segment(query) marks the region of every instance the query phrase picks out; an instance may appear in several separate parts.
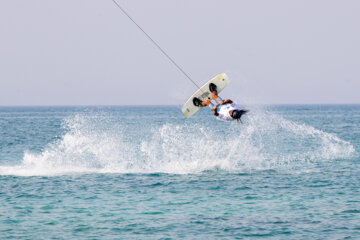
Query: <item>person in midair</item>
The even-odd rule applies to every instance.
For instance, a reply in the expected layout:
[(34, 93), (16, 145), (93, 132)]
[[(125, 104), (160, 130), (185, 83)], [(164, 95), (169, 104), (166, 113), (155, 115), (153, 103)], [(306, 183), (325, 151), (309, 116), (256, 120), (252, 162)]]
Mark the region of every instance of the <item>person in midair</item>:
[(241, 116), (248, 112), (248, 110), (242, 109), (240, 107), (237, 103), (229, 99), (223, 100), (218, 96), (217, 90), (217, 86), (213, 83), (209, 84), (209, 89), (212, 94), (212, 98), (216, 101), (216, 105), (209, 100), (206, 100), (202, 101), (198, 98), (195, 97), (193, 100), (194, 105), (200, 107), (209, 106), (218, 120), (231, 121), (236, 120), (241, 122)]

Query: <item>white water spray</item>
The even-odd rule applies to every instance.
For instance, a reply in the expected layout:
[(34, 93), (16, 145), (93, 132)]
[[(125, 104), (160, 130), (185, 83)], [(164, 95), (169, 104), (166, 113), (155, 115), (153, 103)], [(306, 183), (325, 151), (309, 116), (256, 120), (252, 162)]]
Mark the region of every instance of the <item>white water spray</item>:
[(25, 152), (22, 163), (16, 166), (0, 166), (0, 175), (21, 175), (25, 176), (40, 175), (57, 175), (75, 173), (152, 173), (156, 172), (181, 174), (198, 173), (206, 170), (219, 169), (226, 171), (235, 172), (269, 169), (293, 168), (297, 166), (305, 167), (313, 162), (336, 159), (349, 158), (355, 153), (354, 146), (332, 134), (318, 130), (311, 126), (296, 123), (271, 113), (256, 110), (249, 114), (243, 125), (235, 123), (223, 123), (223, 127), (219, 128), (185, 123), (181, 125), (169, 123), (153, 126), (146, 134), (138, 132), (133, 136), (126, 135), (123, 130), (124, 126), (113, 119), (102, 116), (95, 116), (77, 115), (64, 120), (64, 126), (67, 130), (60, 140), (51, 143), (40, 153)]

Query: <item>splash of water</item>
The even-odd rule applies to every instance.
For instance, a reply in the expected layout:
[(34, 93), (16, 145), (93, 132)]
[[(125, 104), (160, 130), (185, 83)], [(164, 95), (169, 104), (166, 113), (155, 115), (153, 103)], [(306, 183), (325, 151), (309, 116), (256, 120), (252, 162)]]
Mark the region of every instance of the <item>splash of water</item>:
[(76, 115), (65, 120), (63, 125), (67, 130), (61, 139), (50, 144), (40, 153), (25, 152), (22, 163), (17, 166), (0, 166), (0, 175), (55, 175), (71, 173), (151, 173), (155, 172), (185, 174), (190, 173), (198, 173), (206, 170), (217, 169), (233, 172), (263, 169), (276, 169), (286, 166), (294, 167), (298, 164), (302, 165), (318, 161), (342, 158), (349, 158), (355, 153), (354, 146), (332, 134), (318, 130), (311, 126), (296, 123), (285, 119), (277, 115), (262, 111), (254, 111), (247, 116), (245, 125), (223, 123), (221, 128), (196, 124), (165, 124), (154, 126), (150, 129), (145, 138), (141, 139), (143, 133), (128, 137), (123, 130), (123, 126), (113, 119), (102, 116), (94, 116)]

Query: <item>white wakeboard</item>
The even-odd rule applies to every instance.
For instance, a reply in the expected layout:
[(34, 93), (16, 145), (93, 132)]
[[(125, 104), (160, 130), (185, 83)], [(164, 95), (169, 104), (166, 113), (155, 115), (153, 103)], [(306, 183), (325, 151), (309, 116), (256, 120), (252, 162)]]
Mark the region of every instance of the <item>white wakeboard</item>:
[(199, 107), (194, 105), (193, 100), (196, 97), (200, 99), (201, 101), (208, 100), (212, 101), (212, 95), (209, 89), (209, 87), (210, 83), (214, 83), (217, 87), (217, 92), (220, 93), (229, 83), (230, 82), (228, 76), (224, 73), (223, 73), (216, 76), (212, 79), (210, 80), (194, 93), (185, 103), (182, 107), (182, 111), (185, 116), (186, 117), (190, 117), (198, 111), (204, 107)]

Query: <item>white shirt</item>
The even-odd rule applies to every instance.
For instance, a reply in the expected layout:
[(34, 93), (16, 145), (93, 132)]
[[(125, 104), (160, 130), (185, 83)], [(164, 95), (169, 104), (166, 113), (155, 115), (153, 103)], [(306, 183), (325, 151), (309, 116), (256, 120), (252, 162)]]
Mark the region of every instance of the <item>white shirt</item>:
[(240, 110), (240, 106), (235, 102), (230, 103), (222, 105), (220, 105), (217, 107), (217, 111), (219, 115), (218, 114), (217, 119), (227, 121), (232, 121), (236, 119), (232, 118), (229, 112), (232, 110)]

